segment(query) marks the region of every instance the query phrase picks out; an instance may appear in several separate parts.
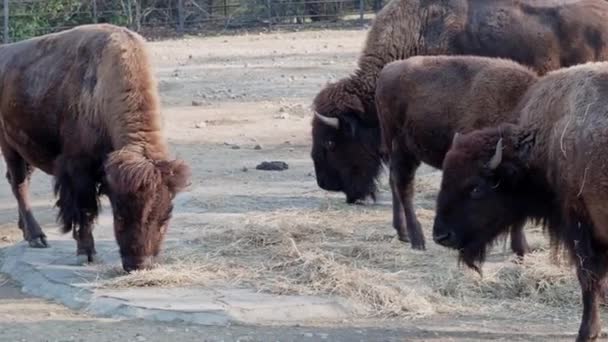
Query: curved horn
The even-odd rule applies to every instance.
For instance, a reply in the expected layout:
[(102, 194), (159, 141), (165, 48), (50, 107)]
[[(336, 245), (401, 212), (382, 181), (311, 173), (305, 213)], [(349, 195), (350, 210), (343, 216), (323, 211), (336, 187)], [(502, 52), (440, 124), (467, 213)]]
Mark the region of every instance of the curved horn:
[(315, 116), (324, 123), (336, 129), (339, 129), (340, 124), (338, 118), (327, 117), (315, 112)]
[(456, 132), (453, 137), (452, 144), (451, 146), (453, 146), (456, 144), (458, 137), (459, 139), (460, 133)]
[(502, 138), (500, 138), (497, 143), (495, 153), (491, 159), (488, 164), (488, 167), (493, 170), (497, 168), (501, 162), (502, 160), (502, 148), (503, 150), (502, 142)]

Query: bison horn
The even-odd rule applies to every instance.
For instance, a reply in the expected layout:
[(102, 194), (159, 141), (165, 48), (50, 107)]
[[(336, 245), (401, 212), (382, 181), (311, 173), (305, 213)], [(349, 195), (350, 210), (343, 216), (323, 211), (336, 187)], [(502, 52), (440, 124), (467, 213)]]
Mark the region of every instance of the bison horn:
[(453, 137), (452, 146), (455, 146), (456, 143), (458, 138), (459, 138), (460, 134), (461, 133), (456, 132)]
[(502, 148), (503, 150), (502, 142), (502, 138), (500, 138), (497, 143), (495, 152), (488, 164), (488, 167), (493, 170), (497, 168), (500, 164), (502, 160)]
[(324, 123), (336, 129), (339, 129), (340, 124), (338, 118), (327, 117), (315, 112), (315, 116)]

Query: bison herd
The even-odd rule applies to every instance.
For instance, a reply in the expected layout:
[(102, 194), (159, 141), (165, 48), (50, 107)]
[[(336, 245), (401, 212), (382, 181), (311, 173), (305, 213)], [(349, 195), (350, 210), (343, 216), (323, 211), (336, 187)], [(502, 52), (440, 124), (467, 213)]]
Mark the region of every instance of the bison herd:
[[(608, 0), (391, 0), (377, 16), (369, 32), (355, 73), (323, 88), (313, 100), (311, 155), (319, 188), (344, 192), (348, 204), (376, 196), (376, 186), (383, 163), (389, 166), (393, 208), (392, 222), (399, 238), (415, 249), (425, 250), (425, 237), (413, 206), (414, 175), (421, 162), (443, 170), (433, 230), (433, 242), (457, 250), (464, 264), (479, 271), (489, 245), (502, 235), (511, 233), (511, 250), (521, 258), (529, 250), (523, 230), (529, 220), (543, 224), (554, 247), (565, 246), (575, 262), (583, 300), (583, 314), (577, 341), (596, 339), (601, 333), (598, 309), (603, 280), (608, 270), (608, 205), (608, 158), (603, 148), (608, 145)], [(112, 208), (115, 235), (125, 271), (148, 268), (159, 252), (171, 216), (174, 196), (189, 185), (190, 170), (185, 161), (170, 159), (166, 140), (161, 132), (159, 94), (142, 37), (130, 30), (106, 24), (84, 26), (0, 47), (0, 145), (7, 167), (6, 175), (18, 204), (19, 227), (32, 248), (48, 247), (46, 237), (32, 212), (28, 194), (29, 178), (35, 167), (54, 177), (59, 220), (65, 232), (73, 231), (78, 256), (92, 262), (96, 256), (92, 228), (99, 211), (99, 196), (108, 196)]]

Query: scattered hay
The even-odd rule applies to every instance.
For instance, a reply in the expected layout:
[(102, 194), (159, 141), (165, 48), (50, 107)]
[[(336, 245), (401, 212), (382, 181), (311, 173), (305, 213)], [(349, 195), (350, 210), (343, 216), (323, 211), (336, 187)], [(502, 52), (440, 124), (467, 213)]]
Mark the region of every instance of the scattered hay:
[[(349, 300), (364, 310), (366, 316), (384, 318), (417, 318), (439, 313), (475, 313), (503, 308), (500, 303), (526, 303), (558, 307), (579, 305), (579, 290), (574, 274), (569, 268), (552, 265), (548, 249), (544, 248), (527, 256), (521, 265), (503, 259), (513, 257), (510, 250), (495, 251), (484, 267), (484, 278), (464, 268), (458, 268), (454, 252), (428, 243), (426, 252), (413, 251), (408, 245), (398, 241), (390, 224), (388, 209), (381, 210), (373, 207), (341, 207), (333, 210), (329, 205), (318, 210), (291, 210), (246, 215), (240, 224), (207, 224), (198, 237), (176, 246), (170, 246), (165, 251), (166, 257), (159, 267), (149, 271), (142, 271), (127, 275), (105, 272), (103, 287), (201, 286), (252, 287), (264, 292), (285, 295), (338, 296)], [(418, 214), (423, 227), (430, 228), (433, 217), (432, 210), (419, 209)]]
[(238, 265), (225, 263), (216, 261), (200, 262), (200, 260), (188, 259), (175, 258), (164, 262), (149, 270), (141, 270), (135, 271), (129, 274), (123, 271), (121, 267), (115, 267), (109, 268), (101, 272), (101, 277), (103, 280), (99, 283), (99, 287), (104, 288), (161, 287), (175, 287), (196, 285), (199, 286), (208, 286), (220, 283), (227, 285), (245, 283), (244, 279), (250, 279), (254, 277), (254, 270), (242, 267)]
[(579, 286), (572, 270), (549, 263), (549, 255), (546, 251), (528, 254), (522, 263), (507, 262), (498, 264), (493, 267), (485, 267), (484, 276), (480, 277), (473, 272), (451, 271), (434, 276), (431, 280), (432, 286), (440, 295), (459, 301), (466, 301), (471, 298), (501, 300), (513, 300), (537, 303), (557, 307), (570, 307), (579, 303)]
[(301, 253), (296, 249), (298, 257), (273, 266), (271, 270), (283, 276), (274, 279), (266, 290), (273, 293), (282, 294), (335, 295), (356, 301), (367, 306), (369, 315), (380, 317), (417, 317), (426, 316), (434, 313), (432, 306), (424, 297), (417, 294), (414, 290), (398, 286), (397, 274), (393, 274), (357, 267), (337, 261), (333, 254), (320, 250), (312, 250)]

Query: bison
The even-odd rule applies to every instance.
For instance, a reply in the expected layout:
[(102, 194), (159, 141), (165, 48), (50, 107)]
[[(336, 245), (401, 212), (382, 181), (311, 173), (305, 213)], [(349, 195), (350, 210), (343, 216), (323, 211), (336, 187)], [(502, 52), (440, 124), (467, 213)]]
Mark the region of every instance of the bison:
[(553, 248), (565, 247), (576, 266), (582, 292), (583, 314), (577, 340), (584, 341), (598, 337), (601, 331), (598, 309), (603, 280), (608, 270), (608, 175), (606, 166), (608, 162), (608, 61), (579, 65), (549, 73), (531, 86), (516, 109), (520, 116), (516, 124), (507, 123), (455, 136), (443, 163), (443, 175), (437, 202), (437, 212), (433, 229), (433, 239), (438, 244), (459, 250), (459, 260), (477, 271), (485, 259), (487, 248), (497, 237), (526, 220), (532, 219), (542, 224), (549, 235)]
[(374, 99), (377, 78), (384, 64), (416, 55), (471, 55), (508, 58), (532, 68), (541, 75), (558, 68), (591, 61), (608, 59), (608, 2), (604, 0), (565, 1), (561, 0), (528, 0), (514, 1), (492, 0), (393, 0), (379, 12), (367, 36), (366, 43), (358, 62), (358, 69), (350, 76), (328, 85), (317, 94), (313, 101), (312, 138), (311, 155), (319, 188), (327, 190), (344, 192), (349, 204), (375, 195), (376, 183), (384, 160), (380, 148), (380, 129)]
[[(512, 112), (525, 91), (539, 78), (534, 71), (511, 60), (471, 56), (419, 56), (387, 64), (379, 75), (375, 96), (383, 147), (390, 160), (390, 180), (393, 197), (393, 225), (402, 241), (411, 241), (412, 248), (425, 249), (424, 236), (412, 204), (415, 171), (422, 162), (439, 169), (456, 131), (465, 132), (505, 122), (515, 122), (519, 114)], [(528, 248), (522, 229), (524, 224), (513, 228), (511, 246), (516, 255), (523, 256)]]
[(28, 192), (30, 177), (35, 167), (52, 176), (63, 233), (72, 232), (77, 244), (77, 256), (92, 262), (96, 254), (91, 227), (99, 212), (101, 195), (109, 196), (114, 218), (114, 230), (124, 269), (128, 271), (149, 267), (153, 257), (158, 254), (172, 213), (172, 198), (189, 184), (190, 170), (185, 161), (169, 159), (167, 143), (162, 133), (159, 97), (143, 38), (127, 29), (107, 24), (82, 26), (0, 47), (0, 146), (7, 168), (7, 177), (18, 204), (19, 226), (31, 247), (47, 248), (46, 236), (32, 213)]

